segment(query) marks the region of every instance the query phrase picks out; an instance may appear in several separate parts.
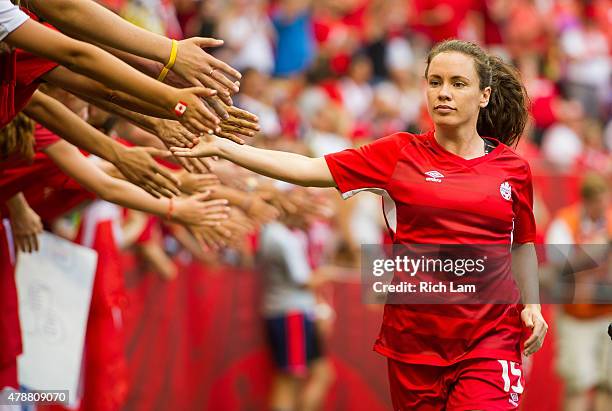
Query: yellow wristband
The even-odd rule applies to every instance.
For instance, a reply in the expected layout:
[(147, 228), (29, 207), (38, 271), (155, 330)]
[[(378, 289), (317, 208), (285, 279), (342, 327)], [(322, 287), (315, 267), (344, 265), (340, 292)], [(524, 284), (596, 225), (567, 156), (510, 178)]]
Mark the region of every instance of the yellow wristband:
[(169, 60), (165, 66), (161, 71), (158, 77), (158, 80), (163, 82), (168, 73), (171, 69), (175, 63), (178, 49), (178, 43), (177, 41), (173, 39), (172, 41), (172, 45), (171, 52)]

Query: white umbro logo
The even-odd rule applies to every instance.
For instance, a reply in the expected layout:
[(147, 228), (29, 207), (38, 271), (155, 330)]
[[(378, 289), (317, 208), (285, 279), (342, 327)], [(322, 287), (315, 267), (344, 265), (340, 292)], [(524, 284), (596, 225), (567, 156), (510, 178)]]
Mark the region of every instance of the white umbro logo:
[(511, 185), (507, 182), (503, 182), (500, 186), (500, 193), (502, 197), (506, 200), (510, 201), (512, 197), (512, 192)]
[(427, 181), (436, 182), (442, 182), (441, 178), (444, 178), (444, 175), (437, 171), (433, 170), (431, 171), (425, 172), (424, 174), (428, 176), (425, 180)]

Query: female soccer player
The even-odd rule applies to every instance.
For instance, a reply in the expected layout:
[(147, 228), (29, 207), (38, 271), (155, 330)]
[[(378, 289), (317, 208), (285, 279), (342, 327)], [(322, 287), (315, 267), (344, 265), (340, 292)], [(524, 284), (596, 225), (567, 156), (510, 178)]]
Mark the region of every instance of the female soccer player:
[[(535, 224), (532, 209), (532, 183), (528, 164), (508, 147), (520, 138), (527, 118), (526, 93), (516, 71), (496, 57), (488, 55), (474, 43), (450, 39), (437, 45), (429, 52), (425, 73), (428, 110), (434, 124), (434, 130), (425, 134), (396, 133), (357, 149), (351, 149), (317, 158), (238, 145), (216, 137), (205, 138), (194, 148), (173, 148), (176, 156), (218, 156), (259, 173), (300, 185), (338, 188), (345, 198), (363, 190), (371, 190), (382, 194), (385, 215), (392, 238), (396, 244), (513, 244), (513, 271), (525, 302), (538, 302), (537, 261), (534, 248)], [(373, 349), (388, 358), (389, 377), (394, 410), (440, 410), (517, 409), (524, 386), (521, 365), (521, 343), (522, 325), (533, 330), (524, 344), (524, 355), (530, 355), (541, 347), (547, 328), (538, 304), (420, 305), (396, 305), (386, 304), (381, 332)]]

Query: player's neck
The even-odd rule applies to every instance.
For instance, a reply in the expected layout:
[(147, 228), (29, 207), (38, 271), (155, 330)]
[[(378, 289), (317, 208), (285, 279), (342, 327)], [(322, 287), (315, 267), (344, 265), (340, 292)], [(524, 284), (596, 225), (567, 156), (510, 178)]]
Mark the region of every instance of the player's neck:
[(485, 156), (483, 140), (478, 134), (475, 128), (459, 128), (455, 127), (451, 128), (436, 127), (434, 135), (437, 141), (444, 149), (465, 159), (470, 159)]

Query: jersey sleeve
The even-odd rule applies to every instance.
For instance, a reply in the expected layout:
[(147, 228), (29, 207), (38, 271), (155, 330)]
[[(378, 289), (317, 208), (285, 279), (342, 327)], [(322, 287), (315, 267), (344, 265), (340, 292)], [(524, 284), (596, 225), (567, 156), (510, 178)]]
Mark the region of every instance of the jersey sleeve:
[(535, 242), (536, 232), (536, 228), (535, 219), (533, 211), (533, 192), (532, 175), (528, 165), (526, 163), (524, 184), (519, 187), (516, 193), (516, 200), (513, 205), (515, 220), (514, 220), (513, 243), (522, 244), (524, 243)]
[(344, 199), (348, 198), (360, 191), (369, 191), (378, 192), (385, 190), (397, 163), (401, 151), (403, 138), (401, 132), (380, 139), (356, 149), (348, 149), (335, 153), (329, 154), (324, 156), (333, 178)]

